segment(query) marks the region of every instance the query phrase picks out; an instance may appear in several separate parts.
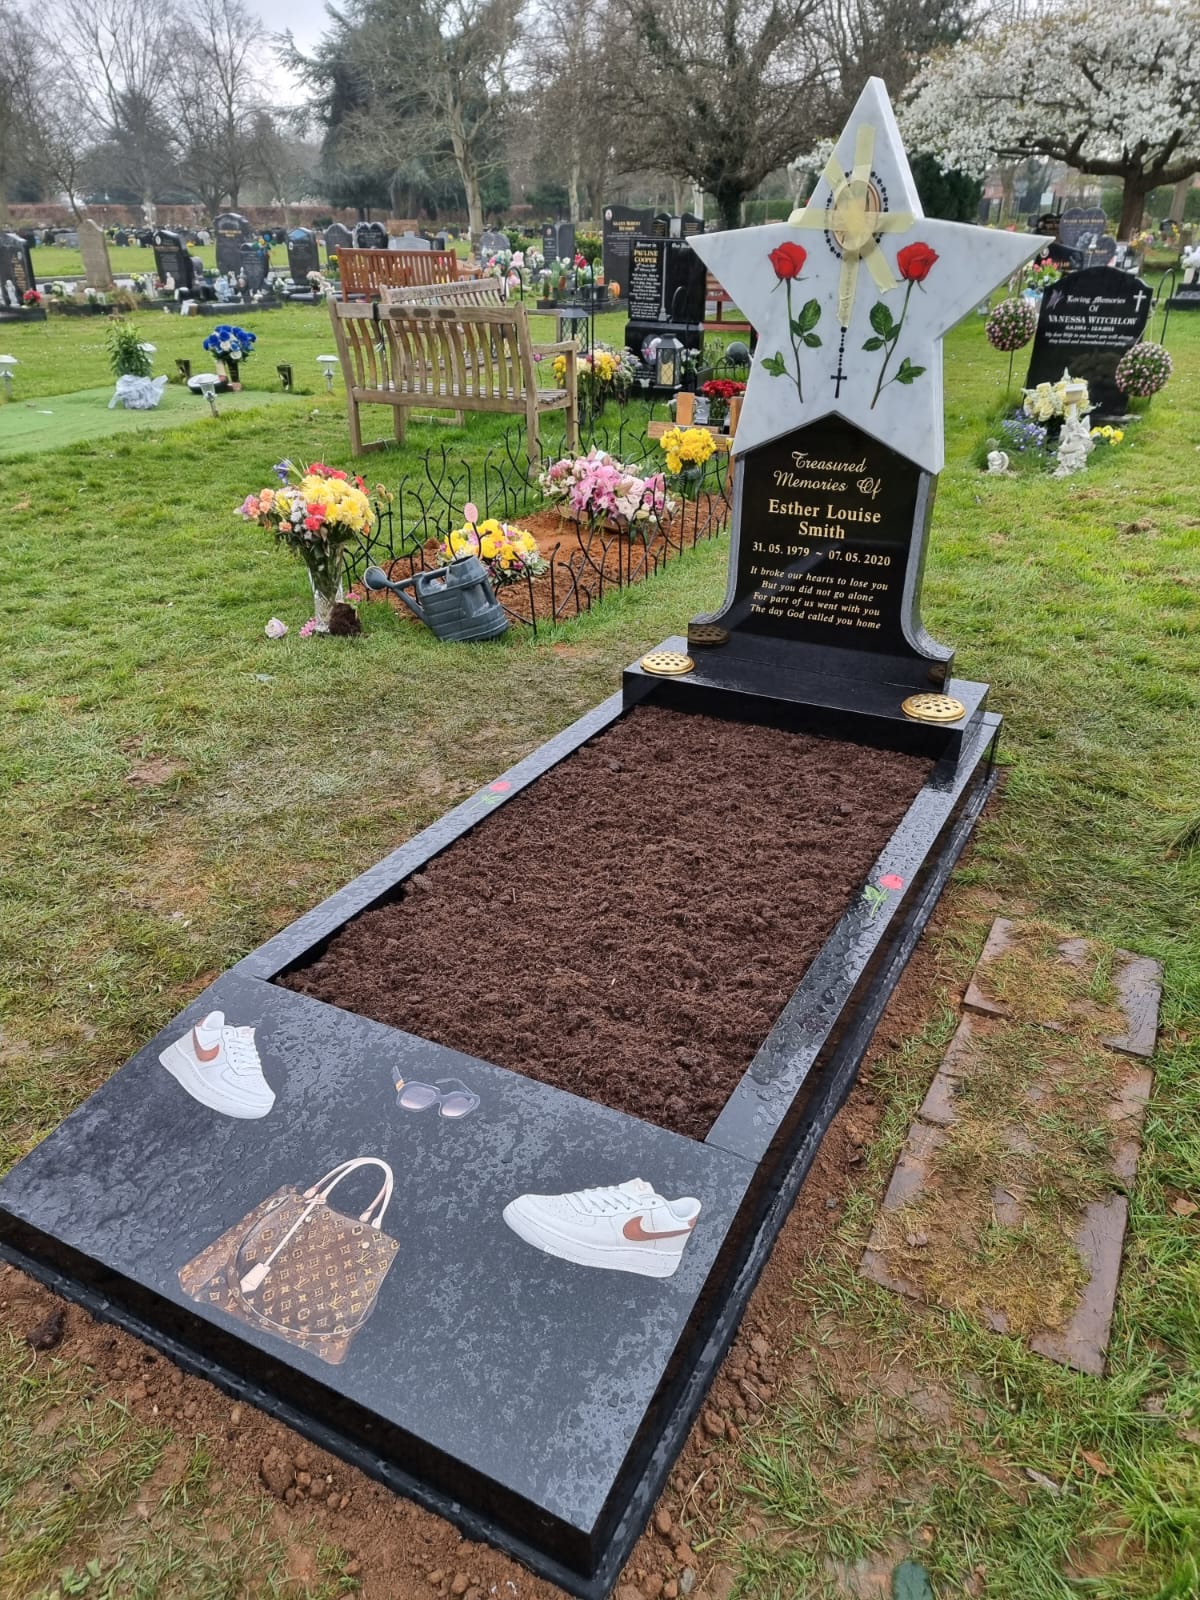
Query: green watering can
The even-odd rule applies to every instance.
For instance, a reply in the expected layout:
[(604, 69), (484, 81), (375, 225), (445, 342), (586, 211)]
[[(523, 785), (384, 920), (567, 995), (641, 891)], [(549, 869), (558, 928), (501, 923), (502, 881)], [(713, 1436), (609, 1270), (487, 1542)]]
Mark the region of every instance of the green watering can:
[(363, 573), (363, 583), (372, 592), (387, 590), (395, 594), (440, 639), (458, 641), (494, 638), (506, 631), (509, 620), (496, 598), (485, 566), (478, 556), (472, 554), (457, 559), (444, 568), (433, 571), (418, 571), (410, 577), (393, 582), (380, 567), (372, 565)]

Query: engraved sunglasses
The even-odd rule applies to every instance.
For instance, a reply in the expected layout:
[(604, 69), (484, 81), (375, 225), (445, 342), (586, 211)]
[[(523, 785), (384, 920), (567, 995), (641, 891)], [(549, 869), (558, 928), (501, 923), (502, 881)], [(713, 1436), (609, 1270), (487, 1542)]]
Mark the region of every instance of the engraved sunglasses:
[(480, 1105), (480, 1098), (459, 1079), (449, 1078), (444, 1080), (436, 1080), (435, 1084), (398, 1079), (396, 1085), (398, 1104), (405, 1110), (416, 1112), (426, 1111), (436, 1106), (441, 1117), (452, 1120), (461, 1119)]

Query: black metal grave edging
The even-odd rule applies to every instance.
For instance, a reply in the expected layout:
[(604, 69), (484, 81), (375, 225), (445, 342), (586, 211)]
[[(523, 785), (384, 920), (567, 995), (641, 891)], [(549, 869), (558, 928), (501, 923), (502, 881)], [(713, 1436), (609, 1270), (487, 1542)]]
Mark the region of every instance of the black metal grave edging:
[[(876, 1023), (992, 788), (991, 759), (1000, 719), (984, 713), (972, 729), (960, 757), (940, 761), (877, 860), (871, 876), (905, 875), (901, 889), (871, 885), (847, 908), (703, 1142), (679, 1141), (724, 1163), (737, 1209), (714, 1237), (715, 1256), (697, 1281), (685, 1330), (662, 1353), (638, 1426), (604, 1478), (604, 1499), (594, 1522), (552, 1536), (553, 1506), (523, 1500), (499, 1478), (482, 1494), (478, 1469), (462, 1460), (462, 1486), (474, 1504), (450, 1492), (445, 1476), (420, 1472), (440, 1447), (429, 1434), (399, 1458), (382, 1444), (397, 1425), (346, 1395), (347, 1432), (332, 1423), (327, 1401), (306, 1411), (283, 1396), (325, 1393), (297, 1360), (249, 1346), (221, 1322), (210, 1324), (212, 1338), (198, 1338), (186, 1308), (91, 1257), (6, 1204), (0, 1210), (1, 1252), (63, 1293), (157, 1345), (183, 1366), (248, 1399), (385, 1483), (455, 1522), (473, 1537), (485, 1538), (584, 1600), (602, 1600), (627, 1557), (702, 1401), (823, 1135), (849, 1089)], [(622, 696), (615, 694), (237, 964), (207, 992), (214, 998), (247, 981), (294, 1004), (321, 1007), (277, 987), (272, 980), (483, 819), (622, 715)], [(427, 1041), (370, 1024), (405, 1047), (442, 1051)], [(529, 1086), (523, 1076), (486, 1065), (487, 1071)], [(346, 1023), (356, 1020), (335, 1008), (320, 1008)], [(647, 1125), (622, 1118), (632, 1132)]]

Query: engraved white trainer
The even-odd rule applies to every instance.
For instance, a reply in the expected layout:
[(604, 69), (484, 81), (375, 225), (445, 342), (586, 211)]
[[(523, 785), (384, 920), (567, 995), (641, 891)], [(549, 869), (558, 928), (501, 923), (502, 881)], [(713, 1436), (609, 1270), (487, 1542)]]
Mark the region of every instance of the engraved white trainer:
[(229, 1026), (220, 1010), (209, 1014), (160, 1054), (160, 1062), (190, 1096), (210, 1109), (239, 1119), (263, 1118), (271, 1109), (276, 1097), (264, 1078), (252, 1026)]
[(637, 1177), (615, 1186), (586, 1189), (557, 1195), (524, 1194), (505, 1206), (503, 1221), (524, 1240), (547, 1253), (578, 1264), (620, 1270), (653, 1277), (669, 1277), (675, 1272), (702, 1208), (699, 1200), (687, 1196), (670, 1202), (658, 1194), (650, 1183)]

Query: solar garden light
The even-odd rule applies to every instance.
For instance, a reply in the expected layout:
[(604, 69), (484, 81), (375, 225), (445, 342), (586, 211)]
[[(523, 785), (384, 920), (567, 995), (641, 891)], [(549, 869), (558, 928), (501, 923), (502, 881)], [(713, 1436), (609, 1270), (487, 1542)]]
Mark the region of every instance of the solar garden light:
[(216, 399), (216, 388), (221, 380), (218, 374), (213, 373), (197, 374), (189, 379), (188, 386), (193, 392), (199, 392), (208, 402), (213, 416), (219, 415)]
[(655, 355), (655, 382), (658, 387), (673, 390), (678, 387), (681, 371), (681, 359), (685, 348), (677, 338), (670, 337), (658, 340), (658, 345)]
[(291, 363), (278, 363), (276, 369), (284, 392), (291, 392), (293, 387), (293, 369)]
[(184, 358), (176, 358), (176, 364), (181, 380), (186, 384), (190, 382), (191, 374), (191, 363), (190, 359)]
[(3, 382), (6, 401), (12, 398), (13, 374), (13, 368), (19, 364), (18, 359), (10, 355), (2, 355), (0, 359), (0, 378)]
[(323, 371), (327, 392), (333, 393), (333, 374), (339, 358), (335, 355), (320, 355), (316, 358)]
[(556, 337), (559, 343), (575, 341), (579, 354), (587, 354), (590, 348), (589, 331), (589, 313), (587, 309), (579, 305), (564, 304), (559, 307), (557, 316)]

